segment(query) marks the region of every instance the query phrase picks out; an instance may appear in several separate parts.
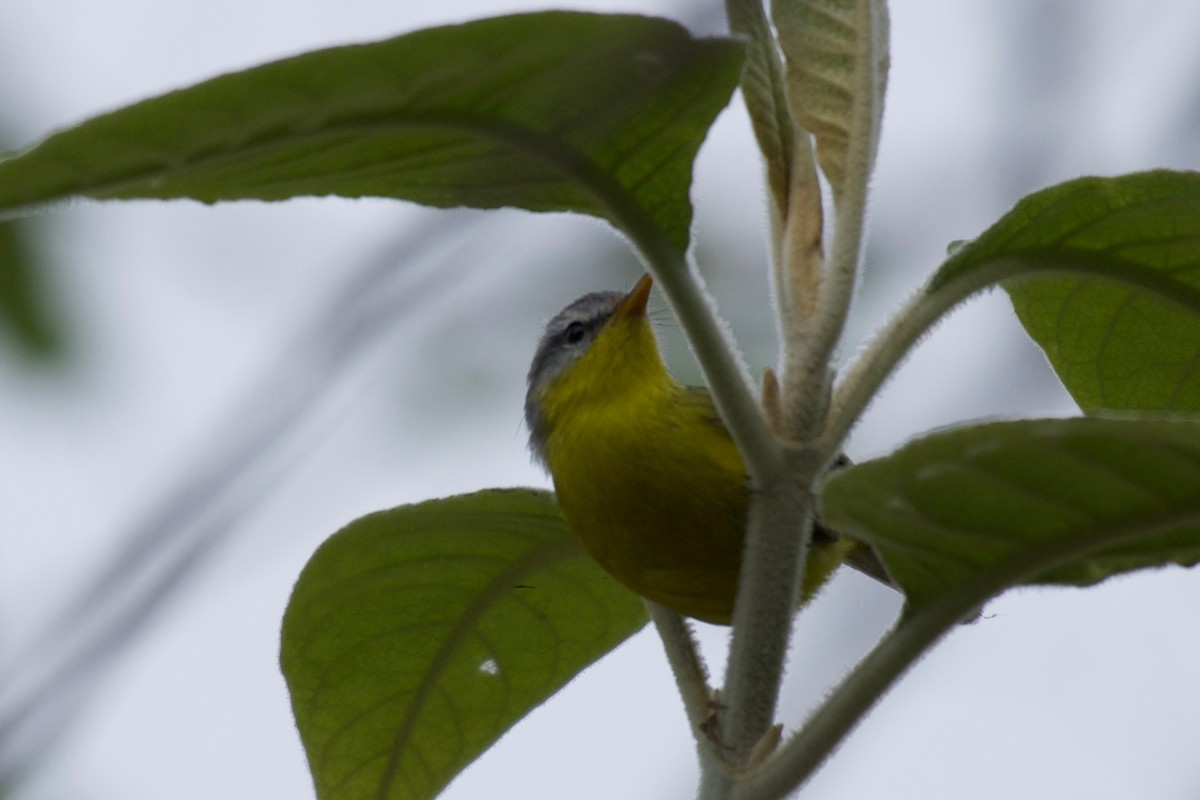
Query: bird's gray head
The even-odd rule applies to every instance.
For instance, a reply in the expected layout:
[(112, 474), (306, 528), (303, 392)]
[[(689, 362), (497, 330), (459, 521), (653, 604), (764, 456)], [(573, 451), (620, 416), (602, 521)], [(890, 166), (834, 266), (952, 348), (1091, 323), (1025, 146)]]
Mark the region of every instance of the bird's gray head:
[(547, 384), (585, 352), (599, 331), (611, 317), (626, 295), (615, 291), (589, 293), (574, 301), (555, 316), (547, 325), (540, 340), (527, 377), (527, 393), (525, 403), (525, 420), (530, 433), (530, 448), (536, 458), (544, 463), (544, 446), (546, 435), (540, 399)]

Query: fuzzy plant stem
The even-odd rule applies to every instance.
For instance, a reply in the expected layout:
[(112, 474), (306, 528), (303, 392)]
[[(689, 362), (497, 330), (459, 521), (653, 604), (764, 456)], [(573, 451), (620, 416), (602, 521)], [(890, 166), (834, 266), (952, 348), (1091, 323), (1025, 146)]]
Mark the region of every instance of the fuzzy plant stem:
[[(635, 225), (625, 228), (663, 288), (702, 368), (718, 409), (746, 461), (752, 488), (747, 538), (722, 701), (726, 708), (717, 730), (721, 748), (729, 748), (734, 762), (748, 758), (752, 748), (772, 727), (787, 649), (791, 618), (800, 583), (799, 569), (807, 543), (805, 537), (795, 535), (812, 516), (812, 497), (795, 482), (785, 456), (749, 386), (748, 377), (695, 272), (684, 256), (653, 231)], [(706, 795), (716, 799), (728, 793)]]
[(978, 292), (1029, 271), (1016, 259), (1000, 259), (967, 272), (952, 280), (942, 280), (936, 273), (874, 337), (870, 344), (852, 364), (834, 391), (826, 426), (821, 435), (820, 452), (829, 453), (838, 451), (846, 438), (882, 385), (918, 341), (945, 315)]
[(705, 734), (714, 705), (707, 668), (702, 659), (689, 623), (677, 613), (649, 600), (643, 600), (646, 608), (663, 644), (668, 661), (675, 678), (692, 732), (697, 741), (702, 760), (710, 756), (711, 746)]
[(879, 699), (933, 643), (961, 619), (961, 608), (948, 603), (900, 622), (846, 678), (796, 734), (758, 770), (739, 783), (729, 795), (736, 800), (782, 800), (805, 783)]

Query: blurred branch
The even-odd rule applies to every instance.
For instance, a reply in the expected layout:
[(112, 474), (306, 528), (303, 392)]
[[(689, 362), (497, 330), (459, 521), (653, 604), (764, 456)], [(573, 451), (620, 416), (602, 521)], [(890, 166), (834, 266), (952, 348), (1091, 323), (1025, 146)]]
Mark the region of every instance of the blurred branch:
[(32, 362), (53, 362), (64, 353), (66, 342), (62, 316), (57, 309), (45, 280), (45, 255), (37, 234), (37, 227), (43, 220), (15, 220), (0, 223), (0, 333), (12, 343), (13, 349)]
[(487, 233), (480, 212), (443, 211), (417, 231), (408, 231), (350, 277), (329, 303), (308, 322), (217, 429), (213, 454), (198, 463), (127, 534), (111, 561), (70, 599), (51, 624), (0, 672), (0, 786), (12, 785), (56, 742), (96, 683), (125, 648), (215, 549), (296, 462), (293, 445), (301, 426), (346, 371), (362, 357), (371, 344), (423, 306), (424, 299), (461, 282), (465, 270), (477, 268), (482, 259), (462, 257)]

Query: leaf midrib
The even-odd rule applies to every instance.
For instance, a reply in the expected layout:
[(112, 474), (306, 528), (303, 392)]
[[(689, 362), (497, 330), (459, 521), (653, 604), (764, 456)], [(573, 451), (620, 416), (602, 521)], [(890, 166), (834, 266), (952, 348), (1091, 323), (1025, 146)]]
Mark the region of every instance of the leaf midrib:
[[(611, 185), (605, 174), (581, 151), (570, 147), (550, 135), (507, 120), (465, 118), (460, 114), (442, 112), (414, 114), (389, 114), (377, 121), (357, 120), (273, 137), (254, 144), (241, 144), (235, 149), (226, 148), (198, 159), (184, 159), (178, 165), (158, 166), (95, 182), (81, 191), (92, 197), (110, 197), (134, 190), (140, 185), (158, 180), (169, 181), (189, 177), (197, 171), (216, 168), (270, 155), (273, 150), (309, 145), (325, 140), (356, 136), (400, 135), (407, 131), (437, 131), (460, 134), (501, 145), (550, 167), (563, 176), (575, 180), (596, 195), (624, 194), (623, 186)], [(55, 198), (51, 194), (30, 200), (31, 203)], [(338, 172), (330, 171), (321, 176), (337, 176)], [(613, 167), (622, 163), (618, 158)]]
[[(1099, 528), (1088, 528), (1071, 535), (1041, 540), (1031, 547), (1024, 547), (1012, 554), (974, 572), (971, 580), (948, 586), (936, 594), (937, 601), (920, 608), (913, 614), (920, 614), (948, 602), (952, 611), (956, 604), (962, 609), (972, 609), (1010, 587), (1029, 583), (1037, 577), (1069, 563), (1083, 559), (1107, 549), (1134, 543), (1188, 527), (1200, 528), (1200, 509), (1181, 514), (1166, 512), (1151, 519), (1142, 518)], [(965, 590), (965, 600), (953, 600)]]
[(386, 798), (398, 774), (401, 759), (428, 699), (448, 664), (479, 621), (495, 605), (495, 601), (523, 577), (556, 562), (581, 555), (581, 551), (572, 539), (542, 545), (529, 550), (525, 556), (496, 575), (476, 596), (449, 631), (440, 647), (430, 660), (408, 704), (408, 711), (400, 721), (398, 730), (379, 781), (377, 796), (381, 800)]

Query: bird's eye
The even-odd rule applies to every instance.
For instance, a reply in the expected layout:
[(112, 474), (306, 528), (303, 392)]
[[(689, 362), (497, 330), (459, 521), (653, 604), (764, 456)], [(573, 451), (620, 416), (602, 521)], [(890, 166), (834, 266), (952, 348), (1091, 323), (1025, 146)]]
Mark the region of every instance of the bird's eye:
[(576, 321), (569, 324), (565, 330), (565, 337), (567, 342), (571, 344), (577, 344), (584, 338), (586, 331), (585, 326), (580, 322)]

